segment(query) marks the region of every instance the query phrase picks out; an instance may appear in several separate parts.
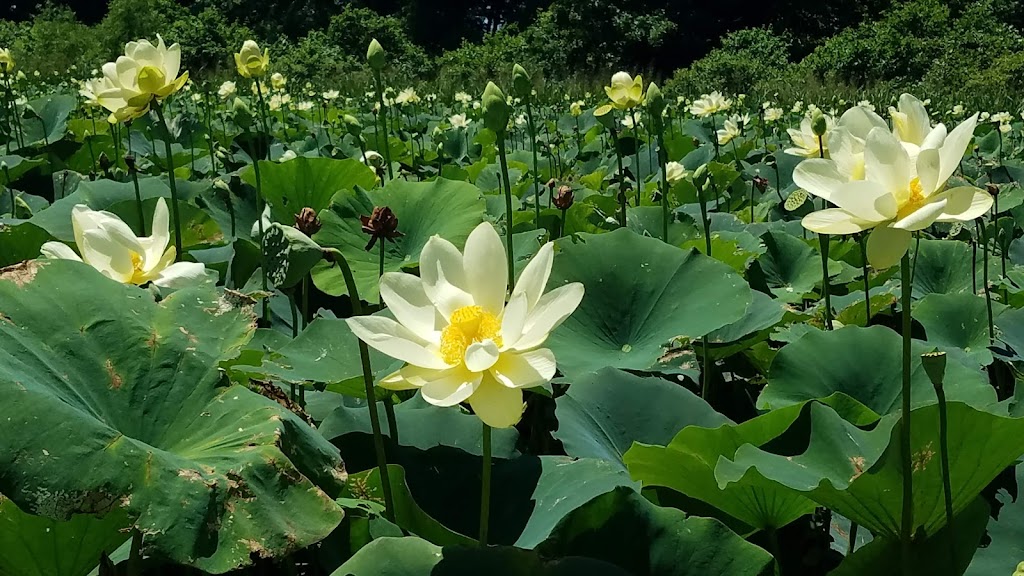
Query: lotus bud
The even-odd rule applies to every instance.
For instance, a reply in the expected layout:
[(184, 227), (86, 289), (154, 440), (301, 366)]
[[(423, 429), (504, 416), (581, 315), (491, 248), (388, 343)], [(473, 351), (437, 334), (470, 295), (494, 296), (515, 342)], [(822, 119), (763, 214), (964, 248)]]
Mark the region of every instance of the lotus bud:
[(126, 154), (123, 159), (128, 169), (129, 173), (133, 173), (136, 172), (136, 157), (132, 154)]
[(506, 97), (499, 87), (492, 82), (488, 82), (481, 99), (482, 103), (484, 124), (488, 128), (499, 134), (505, 131), (507, 127), (510, 115), (510, 109), (506, 101)]
[(265, 75), (269, 67), (270, 62), (268, 49), (261, 51), (259, 46), (254, 40), (248, 40), (243, 43), (242, 49), (234, 55), (237, 70), (240, 76), (247, 78), (259, 78)]
[(252, 127), (253, 121), (253, 115), (247, 104), (239, 98), (235, 98), (232, 105), (231, 115), (235, 124), (241, 128), (247, 130)]
[(572, 188), (568, 185), (563, 185), (557, 190), (552, 199), (553, 205), (563, 211), (568, 209), (573, 205), (574, 197)]
[(646, 105), (652, 119), (661, 117), (666, 105), (664, 97), (659, 88), (653, 81), (648, 87), (646, 99)]
[(760, 192), (764, 193), (769, 185), (769, 181), (765, 178), (758, 175), (753, 178), (753, 182), (755, 186)]
[(213, 184), (213, 186), (222, 192), (230, 194), (231, 190), (229, 184), (220, 178), (215, 178)]
[(382, 71), (386, 65), (386, 53), (382, 46), (376, 39), (372, 39), (367, 50), (367, 62), (371, 69), (377, 72)]
[(349, 134), (357, 138), (360, 136), (362, 130), (362, 126), (359, 120), (354, 116), (349, 114), (345, 114), (342, 119)]
[(101, 169), (105, 172), (109, 171), (113, 164), (105, 152), (101, 152), (98, 158), (98, 162)]
[(516, 96), (525, 100), (530, 98), (532, 90), (532, 82), (530, 77), (526, 70), (519, 64), (514, 64), (512, 73), (513, 79), (513, 88)]
[(824, 136), (827, 130), (827, 124), (824, 116), (819, 110), (815, 110), (812, 115), (811, 122), (812, 131), (818, 137)]
[(701, 164), (693, 173), (692, 178), (694, 183), (699, 189), (703, 189), (707, 181), (708, 177), (708, 171), (707, 164)]
[(557, 183), (555, 179), (551, 177), (547, 183), (546, 185), (549, 190), (553, 190), (556, 187)]

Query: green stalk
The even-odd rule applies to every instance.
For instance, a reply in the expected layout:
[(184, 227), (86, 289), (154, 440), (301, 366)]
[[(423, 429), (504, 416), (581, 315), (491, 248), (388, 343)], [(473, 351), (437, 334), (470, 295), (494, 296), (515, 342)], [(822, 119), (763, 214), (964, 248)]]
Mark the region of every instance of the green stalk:
[(182, 231), (178, 203), (178, 197), (176, 183), (176, 178), (174, 172), (174, 163), (170, 140), (170, 134), (166, 122), (162, 106), (158, 100), (154, 100), (153, 107), (157, 114), (160, 123), (165, 133), (163, 138), (169, 176), (169, 180), (171, 196), (172, 219), (175, 232), (175, 248), (176, 250), (175, 261), (180, 262), (183, 256), (182, 241)]
[(641, 192), (642, 182), (640, 176), (640, 158), (639, 151), (640, 145), (639, 126), (637, 120), (635, 109), (631, 111), (631, 116), (633, 120), (633, 127), (635, 146), (634, 153), (634, 157), (636, 164), (634, 172), (636, 186), (635, 199), (635, 204), (638, 208), (641, 204), (641, 200), (642, 190)]
[(847, 554), (848, 557), (853, 554), (855, 550), (857, 537), (859, 526), (856, 522), (851, 522), (851, 526), (849, 536), (849, 544)]
[(910, 278), (911, 266), (909, 254), (904, 253), (901, 262), (902, 323), (902, 358), (903, 362), (902, 381), (902, 422), (901, 431), (902, 475), (903, 479), (902, 488), (901, 549), (903, 576), (914, 576), (915, 570), (912, 554), (913, 518), (913, 475), (911, 432), (911, 377), (913, 368), (911, 364), (911, 306), (912, 286)]
[[(140, 236), (146, 236), (145, 218), (138, 177), (136, 159), (128, 169), (132, 179), (136, 201), (139, 223)], [(130, 137), (129, 139), (129, 155), (134, 157)]]
[[(384, 102), (384, 98), (381, 75), (381, 71), (374, 70), (374, 79), (378, 97), (379, 109), (378, 117), (380, 117), (384, 127), (384, 155), (387, 165), (388, 177), (389, 181), (393, 179), (393, 171), (391, 163), (389, 139), (388, 138), (387, 120), (385, 116), (387, 113)], [(380, 135), (378, 135), (378, 142), (380, 142)]]
[(858, 240), (862, 255), (862, 268), (864, 299), (866, 308), (866, 317), (865, 326), (870, 326), (871, 318), (869, 283), (868, 264), (866, 253), (866, 233), (858, 234)]
[(668, 232), (670, 220), (669, 189), (667, 178), (667, 152), (664, 140), (664, 129), (659, 118), (655, 127), (657, 131), (658, 149), (658, 156), (661, 174), (661, 198), (663, 221), (663, 242), (668, 243)]
[(626, 227), (626, 220), (627, 206), (626, 191), (622, 188), (626, 185), (621, 154), (618, 143), (617, 132), (614, 128), (610, 130), (613, 146), (615, 151), (617, 162), (619, 178), (619, 184), (618, 197), (620, 205), (620, 226)]
[(943, 388), (943, 383), (941, 379), (937, 382), (933, 382), (938, 401), (939, 417), (939, 430), (940, 452), (943, 482), (945, 514), (946, 518), (950, 552), (952, 557), (952, 566), (956, 567), (956, 541), (954, 533), (953, 516), (952, 491), (949, 464), (948, 435), (948, 424), (947, 403)]
[(540, 216), (540, 180), (536, 147), (536, 135), (534, 122), (532, 113), (532, 109), (529, 98), (526, 98), (526, 105), (528, 124), (531, 140), (531, 147), (533, 163), (533, 174), (535, 198), (535, 213), (536, 221), (539, 226)]
[(491, 427), (483, 423), (482, 434), (482, 446), (483, 450), (480, 519), (479, 532), (479, 544), (486, 547), (488, 538), (489, 524), (490, 496), (492, 464)]
[(142, 576), (142, 561), (141, 548), (143, 540), (143, 534), (135, 527), (132, 531), (132, 538), (127, 568), (127, 572), (128, 576)]
[(512, 200), (506, 155), (505, 133), (503, 130), (497, 137), (498, 150), (500, 159), (500, 165), (505, 194), (506, 204), (506, 250), (508, 274), (508, 282), (509, 290), (514, 289), (515, 278), (513, 246), (512, 217)]
[[(391, 395), (382, 399), (384, 406), (389, 429), (389, 435), (393, 442), (397, 445), (398, 441), (398, 434), (397, 421)], [(384, 272), (385, 256), (385, 241), (382, 237), (380, 241), (378, 285)], [(381, 309), (385, 308), (385, 303), (381, 294), (379, 297), (379, 305)]]
[(989, 269), (989, 252), (987, 230), (984, 221), (980, 219), (976, 222), (976, 226), (980, 231), (980, 235), (982, 240), (983, 262), (983, 282), (986, 301), (988, 325), (989, 329), (990, 344), (994, 344), (994, 327), (992, 301), (988, 275)]
[[(387, 520), (394, 522), (395, 516), (395, 510), (388, 469), (383, 439), (381, 431), (373, 378), (368, 348), (364, 341), (359, 340), (358, 344), (372, 432), (374, 439), (374, 447), (385, 500), (385, 516)], [(362, 303), (358, 294), (358, 289), (348, 262), (340, 250), (330, 249), (342, 272), (349, 293), (354, 315), (358, 316), (363, 314)]]
[[(253, 159), (253, 165), (256, 184), (257, 216), (257, 223), (260, 240), (261, 284), (262, 292), (269, 292), (267, 264), (265, 246), (265, 238), (263, 220), (262, 216), (264, 208), (263, 204), (262, 181), (259, 165), (260, 159)], [(270, 323), (269, 304), (269, 297), (262, 298), (262, 321), (265, 327), (269, 327)]]
[[(818, 234), (823, 274), (822, 287), (825, 308), (824, 313), (825, 327), (827, 331), (833, 329), (828, 268), (829, 250), (829, 236), (826, 234)], [(823, 139), (819, 134), (818, 138), (820, 158), (824, 158)], [(828, 207), (828, 202), (824, 200), (822, 201), (824, 209)]]

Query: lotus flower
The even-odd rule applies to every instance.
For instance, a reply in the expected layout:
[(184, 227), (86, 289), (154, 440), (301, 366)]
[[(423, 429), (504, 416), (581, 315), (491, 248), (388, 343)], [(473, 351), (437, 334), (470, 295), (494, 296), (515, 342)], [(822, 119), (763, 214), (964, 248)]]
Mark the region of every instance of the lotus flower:
[(243, 43), (242, 50), (234, 55), (237, 71), (244, 78), (259, 78), (265, 75), (269, 67), (270, 60), (268, 48), (261, 52), (259, 45), (254, 40), (248, 40)]
[(520, 420), (524, 407), (522, 390), (547, 383), (555, 375), (556, 365), (552, 351), (542, 347), (549, 334), (574, 312), (585, 292), (582, 284), (572, 282), (544, 294), (553, 259), (553, 244), (545, 244), (523, 271), (506, 305), (507, 274), (505, 250), (497, 233), (489, 223), (480, 224), (469, 236), (463, 254), (454, 245), (437, 235), (427, 241), (420, 258), (421, 277), (403, 273), (385, 273), (380, 280), (380, 293), (395, 319), (379, 316), (360, 316), (346, 320), (355, 335), (372, 348), (407, 363), (403, 368), (381, 380), (380, 385), (392, 390), (419, 389), (426, 402), (446, 408), (467, 401), (482, 422), (494, 428), (510, 428)]
[(176, 254), (175, 246), (169, 246), (168, 210), (164, 199), (160, 198), (157, 203), (152, 222), (152, 236), (139, 238), (120, 218), (109, 212), (92, 210), (83, 204), (76, 205), (72, 210), (72, 223), (76, 244), (81, 255), (76, 254), (69, 246), (59, 242), (46, 242), (41, 249), (42, 255), (47, 258), (76, 260), (90, 265), (106, 276), (119, 282), (140, 285), (150, 282), (160, 287), (179, 288), (205, 279), (205, 267), (202, 263), (174, 262)]
[(97, 96), (99, 103), (112, 113), (114, 121), (123, 121), (141, 117), (148, 112), (153, 100), (160, 101), (180, 90), (188, 81), (188, 71), (179, 76), (181, 51), (178, 44), (167, 47), (159, 35), (156, 47), (147, 40), (126, 43), (125, 55), (118, 57), (116, 61), (105, 63), (102, 69), (107, 85)]

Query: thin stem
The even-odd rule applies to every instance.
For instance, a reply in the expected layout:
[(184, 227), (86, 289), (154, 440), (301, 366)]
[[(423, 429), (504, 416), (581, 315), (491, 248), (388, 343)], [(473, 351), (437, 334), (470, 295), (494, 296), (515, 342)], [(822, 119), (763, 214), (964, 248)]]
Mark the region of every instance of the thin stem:
[(515, 279), (513, 246), (512, 217), (512, 200), (506, 155), (505, 134), (502, 130), (497, 139), (499, 156), (506, 201), (506, 250), (508, 274), (508, 285), (510, 291), (514, 287)]
[(153, 108), (156, 112), (160, 123), (165, 133), (163, 138), (168, 170), (172, 207), (172, 217), (175, 233), (175, 247), (176, 251), (175, 258), (176, 262), (181, 261), (183, 255), (181, 225), (178, 204), (178, 196), (177, 191), (173, 157), (170, 140), (170, 133), (167, 127), (162, 106), (159, 101), (154, 100)]
[(774, 571), (776, 576), (781, 576), (783, 572), (782, 568), (781, 553), (777, 531), (775, 528), (768, 528), (768, 534), (770, 551), (775, 561), (775, 567)]
[[(822, 288), (825, 308), (824, 313), (825, 327), (827, 331), (833, 329), (828, 268), (829, 250), (829, 236), (826, 234), (819, 234), (819, 243), (823, 273)], [(818, 138), (820, 158), (824, 158), (823, 137), (819, 135)], [(828, 208), (828, 202), (823, 200), (823, 207)]]
[[(378, 117), (380, 117), (384, 128), (383, 140), (384, 150), (384, 155), (387, 165), (388, 177), (389, 181), (393, 179), (393, 171), (391, 163), (390, 150), (387, 125), (387, 120), (385, 116), (387, 112), (385, 107), (381, 75), (380, 71), (374, 70), (374, 79), (378, 98), (379, 110)], [(381, 135), (378, 133), (378, 144), (380, 144)]]
[(862, 266), (863, 286), (864, 298), (866, 310), (866, 315), (865, 326), (869, 326), (871, 321), (870, 290), (867, 255), (866, 254), (866, 234), (859, 234), (858, 241), (860, 246), (862, 258)]
[[(387, 461), (377, 408), (373, 377), (367, 345), (360, 339), (358, 344), (372, 432), (374, 439), (374, 447), (385, 500), (385, 517), (390, 521), (394, 521), (395, 509), (387, 465)], [(363, 314), (362, 303), (358, 294), (358, 289), (349, 265), (343, 254), (339, 251), (331, 249), (331, 251), (342, 272), (349, 293), (354, 315), (358, 316)]]
[(635, 146), (634, 147), (634, 157), (636, 164), (634, 171), (634, 178), (636, 183), (635, 200), (635, 204), (638, 208), (641, 204), (641, 186), (642, 182), (640, 176), (640, 153), (639, 155), (640, 144), (639, 127), (635, 109), (631, 111), (631, 117), (633, 121), (633, 129)]
[(902, 415), (901, 440), (903, 488), (902, 493), (901, 549), (902, 555), (903, 576), (912, 576), (914, 572), (914, 564), (912, 556), (911, 543), (913, 532), (913, 476), (911, 433), (911, 377), (913, 368), (911, 364), (911, 306), (912, 286), (910, 278), (911, 272), (911, 264), (909, 254), (904, 253), (901, 263), (902, 317), (902, 357), (903, 361), (902, 382)]
[(482, 426), (482, 448), (483, 450), (482, 467), (481, 499), (479, 533), (479, 542), (481, 546), (486, 546), (488, 537), (489, 525), (490, 497), (492, 464), (491, 431), (491, 427), (484, 423)]
[(994, 327), (992, 301), (989, 283), (989, 253), (987, 231), (984, 221), (979, 219), (976, 223), (976, 226), (980, 232), (982, 242), (983, 260), (983, 282), (986, 301), (988, 325), (989, 329), (990, 344), (994, 344)]
[(658, 150), (658, 158), (660, 166), (661, 176), (661, 198), (663, 222), (662, 238), (664, 243), (668, 243), (668, 233), (670, 220), (669, 189), (667, 178), (667, 152), (664, 140), (664, 130), (659, 119), (655, 128), (657, 130)]
[(618, 197), (620, 205), (620, 226), (626, 227), (626, 221), (627, 203), (625, 185), (625, 175), (622, 162), (622, 158), (618, 143), (617, 131), (614, 129), (610, 129), (612, 139), (613, 147), (615, 151), (617, 162), (619, 178), (619, 184)]
[(309, 311), (309, 303), (310, 281), (311, 276), (308, 272), (303, 278), (301, 287), (302, 293), (302, 328), (305, 329), (308, 325), (310, 316)]
[[(265, 293), (269, 291), (267, 264), (265, 245), (265, 238), (263, 220), (263, 203), (262, 182), (259, 164), (260, 159), (253, 159), (253, 165), (256, 184), (257, 216), (257, 223), (260, 240), (261, 284), (262, 289)], [(262, 320), (265, 327), (269, 327), (270, 318), (269, 309), (269, 298), (265, 297), (262, 300)]]
[[(378, 270), (378, 282), (383, 275), (385, 263), (385, 245), (386, 243), (384, 239), (381, 239), (379, 243), (380, 247), (379, 249)], [(382, 310), (385, 306), (385, 304), (382, 295), (379, 295), (379, 306)]]
[[(705, 240), (706, 250), (706, 256), (712, 257), (712, 245), (710, 233), (710, 220), (707, 213), (707, 208), (703, 192), (703, 187), (698, 184), (696, 187), (697, 191)], [(714, 191), (713, 176), (709, 173), (707, 176), (707, 187)]]
[(954, 533), (953, 516), (952, 491), (949, 464), (948, 441), (948, 420), (946, 399), (941, 382), (934, 386), (938, 400), (939, 420), (939, 430), (940, 452), (943, 482), (945, 512), (952, 565), (956, 567), (956, 541)]
[(847, 554), (848, 557), (853, 554), (855, 550), (857, 537), (859, 526), (856, 522), (851, 522), (851, 526), (849, 536), (849, 544)]
[(536, 134), (532, 111), (532, 107), (528, 98), (526, 104), (528, 127), (530, 133), (533, 164), (533, 169), (535, 213), (536, 221), (539, 226), (540, 216), (540, 179), (537, 155), (536, 146)]

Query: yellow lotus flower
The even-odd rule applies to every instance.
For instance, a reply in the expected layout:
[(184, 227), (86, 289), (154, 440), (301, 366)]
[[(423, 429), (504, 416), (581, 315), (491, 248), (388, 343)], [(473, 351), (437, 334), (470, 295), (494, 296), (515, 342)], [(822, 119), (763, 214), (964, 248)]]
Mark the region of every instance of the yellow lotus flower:
[(524, 408), (522, 390), (546, 383), (555, 375), (556, 365), (553, 353), (542, 346), (550, 333), (575, 311), (585, 293), (582, 284), (572, 282), (544, 294), (552, 264), (553, 245), (545, 244), (522, 273), (506, 305), (507, 276), (506, 257), (500, 237), (489, 223), (480, 224), (469, 236), (463, 254), (449, 242), (436, 235), (427, 241), (420, 258), (421, 277), (400, 273), (385, 273), (380, 282), (380, 293), (396, 320), (381, 316), (360, 316), (346, 320), (354, 334), (374, 349), (407, 363), (403, 368), (381, 380), (380, 385), (392, 390), (419, 389), (426, 402), (445, 407), (467, 402), (484, 423), (495, 428), (508, 428), (519, 422)]
[(582, 115), (583, 111), (584, 101), (575, 101), (570, 104), (570, 114), (574, 117), (578, 117)]
[(287, 79), (280, 73), (274, 73), (271, 77), (271, 82), (272, 88), (276, 91), (283, 91), (286, 87), (287, 83)]
[(179, 288), (205, 279), (205, 267), (202, 263), (174, 262), (176, 253), (174, 246), (168, 246), (170, 240), (168, 211), (164, 198), (159, 198), (152, 221), (152, 236), (140, 238), (121, 220), (114, 214), (104, 211), (94, 211), (83, 205), (76, 205), (72, 210), (72, 223), (76, 244), (81, 255), (76, 254), (69, 246), (59, 242), (47, 242), (41, 248), (42, 255), (47, 258), (74, 260), (84, 262), (108, 277), (119, 282), (140, 285), (150, 282), (160, 287)]
[(732, 141), (735, 138), (741, 135), (741, 131), (739, 127), (739, 123), (741, 120), (741, 116), (735, 115), (725, 120), (723, 128), (717, 130), (717, 137), (719, 145), (725, 145)]
[(258, 44), (252, 40), (248, 40), (243, 43), (243, 46), (239, 53), (234, 54), (237, 71), (244, 78), (259, 78), (264, 76), (267, 72), (270, 64), (269, 49), (265, 49), (262, 53)]
[(0, 74), (8, 74), (14, 71), (16, 64), (13, 55), (9, 49), (4, 48), (0, 50)]
[(147, 39), (128, 43), (125, 48), (125, 55), (121, 56), (114, 62), (107, 62), (102, 68), (107, 87), (97, 95), (99, 103), (112, 113), (114, 120), (123, 121), (140, 117), (148, 112), (153, 100), (160, 101), (181, 89), (188, 80), (188, 71), (178, 76), (180, 68), (180, 47), (177, 43), (167, 48), (162, 38), (158, 35), (158, 44), (154, 47)]
[(977, 119), (977, 114), (960, 125), (946, 136), (944, 125), (936, 126), (942, 137), (934, 136), (913, 160), (902, 144), (887, 128), (876, 127), (869, 132), (864, 145), (864, 180), (850, 181), (848, 176), (840, 172), (834, 159), (810, 159), (800, 163), (794, 171), (794, 180), (802, 189), (831, 203), (837, 207), (814, 212), (804, 217), (802, 223), (804, 227), (815, 232), (827, 234), (849, 234), (871, 229), (867, 247), (867, 259), (873, 267), (881, 269), (897, 264), (909, 247), (913, 232), (927, 227), (936, 222), (970, 221), (986, 213), (994, 203), (992, 197), (985, 191), (969, 186), (946, 189), (946, 182), (955, 170), (972, 138)]
[(632, 78), (628, 73), (619, 71), (611, 77), (611, 85), (604, 88), (607, 95), (611, 102), (598, 108), (594, 114), (602, 117), (613, 109), (624, 110), (629, 110), (642, 104), (644, 100), (643, 80), (641, 75)]
[(725, 98), (719, 91), (714, 91), (709, 94), (704, 94), (699, 98), (691, 103), (689, 107), (689, 112), (694, 116), (703, 118), (717, 113), (726, 111), (731, 108), (732, 100)]

